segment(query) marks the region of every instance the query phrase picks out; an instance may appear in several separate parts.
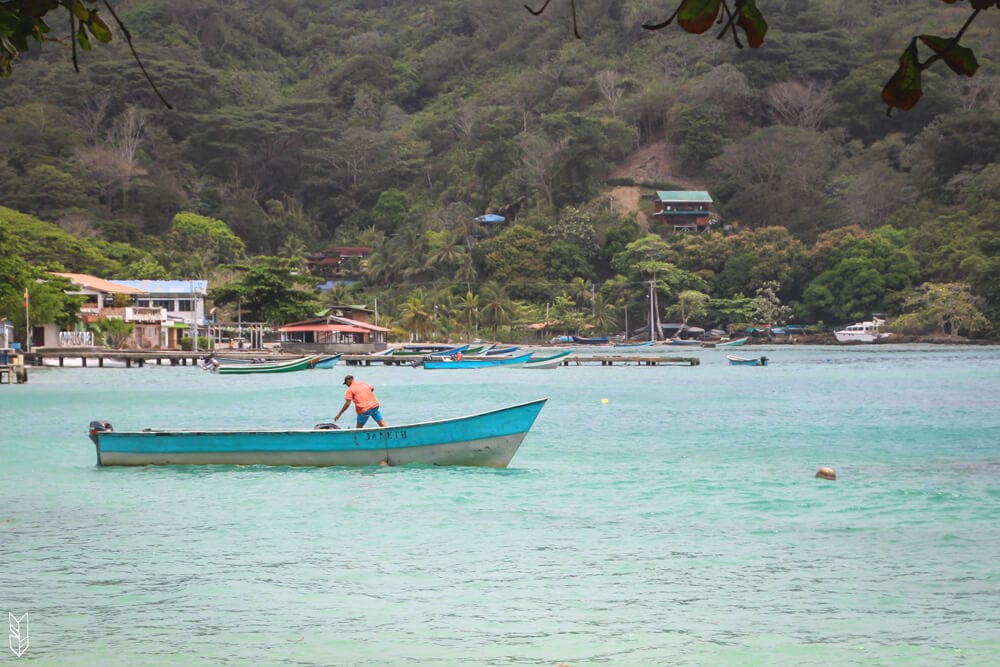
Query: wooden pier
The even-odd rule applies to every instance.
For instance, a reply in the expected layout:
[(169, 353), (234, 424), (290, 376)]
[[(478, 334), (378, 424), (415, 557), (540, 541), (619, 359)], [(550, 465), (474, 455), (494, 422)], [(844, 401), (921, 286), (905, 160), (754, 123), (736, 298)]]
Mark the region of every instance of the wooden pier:
[[(106, 361), (114, 361), (128, 368), (145, 366), (147, 363), (159, 365), (167, 364), (174, 366), (196, 365), (213, 351), (200, 351), (196, 352), (172, 350), (128, 350), (53, 348), (51, 349), (36, 349), (24, 354), (26, 364), (38, 366), (47, 365), (44, 360), (57, 360), (57, 365), (61, 367), (66, 366), (68, 360), (72, 360), (74, 366), (79, 359), (79, 366), (103, 368)], [(225, 356), (216, 351), (217, 356)]]
[[(68, 361), (74, 366), (103, 369), (108, 361), (113, 361), (117, 367), (143, 367), (148, 364), (177, 366), (196, 365), (213, 351), (141, 350), (76, 349), (70, 348), (40, 348), (24, 354), (26, 365), (66, 366)], [(618, 366), (622, 365), (653, 366), (678, 365), (695, 366), (700, 364), (699, 357), (658, 356), (643, 354), (571, 354), (561, 361), (561, 366), (581, 366), (585, 365)], [(387, 366), (419, 366), (423, 356), (417, 355), (344, 354), (339, 361), (345, 366), (370, 366), (376, 364)], [(215, 353), (219, 358), (238, 357), (249, 359), (264, 358), (270, 361), (294, 359), (297, 355), (280, 354), (269, 351), (250, 351), (244, 350), (234, 354), (216, 349)]]
[[(669, 365), (681, 365), (694, 366), (699, 365), (700, 361), (699, 357), (672, 357), (645, 355), (581, 355), (571, 354), (562, 361), (561, 366), (598, 365), (605, 366), (628, 365), (654, 366)], [(419, 365), (422, 359), (421, 355), (409, 356), (375, 355), (343, 355), (340, 360), (347, 366), (370, 366), (374, 364), (379, 364), (395, 366), (410, 366)]]
[(628, 365), (658, 366), (663, 365), (680, 365), (695, 366), (700, 364), (700, 357), (669, 357), (645, 355), (570, 355), (563, 360), (562, 366), (597, 364), (603, 366)]

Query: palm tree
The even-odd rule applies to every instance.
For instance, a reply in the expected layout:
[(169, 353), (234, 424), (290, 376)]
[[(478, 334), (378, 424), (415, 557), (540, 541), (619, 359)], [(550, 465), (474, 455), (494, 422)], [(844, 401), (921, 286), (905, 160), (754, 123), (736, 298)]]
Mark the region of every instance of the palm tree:
[(618, 322), (616, 310), (614, 304), (605, 302), (602, 295), (598, 294), (594, 296), (593, 311), (593, 323), (597, 331), (603, 333), (607, 333), (618, 326)]
[(336, 283), (327, 293), (326, 301), (329, 306), (336, 306), (349, 305), (353, 297), (353, 293), (355, 289), (353, 284), (341, 283)]
[(428, 231), (426, 235), (428, 243), (428, 250), (424, 264), (424, 268), (431, 269), (439, 274), (443, 274), (461, 265), (463, 258), (467, 256), (467, 250), (460, 235), (453, 231), (448, 229), (440, 231)]
[(443, 289), (436, 293), (434, 297), (435, 329), (441, 332), (447, 338), (449, 337), (455, 326), (458, 310), (458, 306), (455, 295), (448, 289)]
[(278, 256), (294, 260), (294, 268), (304, 272), (306, 268), (305, 255), (309, 252), (302, 239), (294, 235), (289, 235), (284, 241), (278, 251)]
[(400, 315), (401, 324), (409, 330), (416, 339), (425, 340), (432, 325), (432, 316), (427, 301), (427, 294), (423, 288), (417, 288), (410, 293), (402, 307)]
[(459, 315), (460, 321), (466, 326), (466, 340), (471, 342), (473, 329), (478, 328), (479, 320), (479, 303), (480, 299), (479, 295), (475, 295), (469, 290), (459, 304)]
[(472, 257), (467, 251), (462, 257), (457, 270), (454, 275), (455, 282), (466, 283), (467, 291), (471, 291), (471, 284), (477, 281), (478, 275)]
[(483, 304), (480, 313), (482, 324), (491, 327), (494, 341), (497, 337), (497, 331), (499, 327), (509, 325), (513, 319), (514, 305), (503, 287), (495, 281), (491, 281), (482, 286), (480, 293), (481, 300)]
[(569, 296), (578, 306), (582, 306), (592, 300), (593, 294), (590, 288), (582, 278), (577, 277), (572, 280), (567, 291)]

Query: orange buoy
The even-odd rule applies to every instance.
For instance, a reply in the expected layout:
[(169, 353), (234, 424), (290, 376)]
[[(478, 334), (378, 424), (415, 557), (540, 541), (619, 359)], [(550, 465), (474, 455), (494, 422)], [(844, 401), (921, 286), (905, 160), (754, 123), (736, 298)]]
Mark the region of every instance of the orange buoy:
[(821, 467), (816, 473), (815, 477), (828, 480), (836, 480), (836, 474), (833, 468), (829, 467)]

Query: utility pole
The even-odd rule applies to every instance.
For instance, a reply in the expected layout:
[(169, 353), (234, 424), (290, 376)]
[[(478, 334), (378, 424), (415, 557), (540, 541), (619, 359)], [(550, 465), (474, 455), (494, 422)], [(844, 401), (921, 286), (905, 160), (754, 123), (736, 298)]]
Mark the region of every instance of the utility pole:
[(194, 281), (190, 281), (191, 286), (192, 304), (192, 326), (191, 331), (192, 347), (192, 351), (196, 353), (198, 352), (198, 333), (197, 310), (197, 296), (196, 289), (194, 285)]
[(30, 295), (29, 290), (26, 286), (24, 293), (24, 305), (25, 313), (26, 331), (25, 342), (26, 352), (30, 352), (32, 341), (30, 321)]
[(242, 326), (241, 305), (242, 296), (241, 293), (238, 293), (238, 330), (237, 334), (238, 342), (239, 349), (243, 349), (244, 345)]
[(655, 342), (656, 339), (654, 325), (654, 314), (655, 310), (654, 301), (654, 292), (653, 287), (655, 283), (655, 279), (649, 281), (649, 291), (650, 313), (649, 321), (650, 333), (650, 340)]

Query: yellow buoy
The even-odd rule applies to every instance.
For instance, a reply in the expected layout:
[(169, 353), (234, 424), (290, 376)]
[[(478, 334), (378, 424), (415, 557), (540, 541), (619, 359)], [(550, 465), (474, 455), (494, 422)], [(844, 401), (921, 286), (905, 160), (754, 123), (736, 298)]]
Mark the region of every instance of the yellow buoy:
[(609, 399), (607, 398), (602, 398), (601, 401), (602, 404), (607, 404), (609, 403)]

